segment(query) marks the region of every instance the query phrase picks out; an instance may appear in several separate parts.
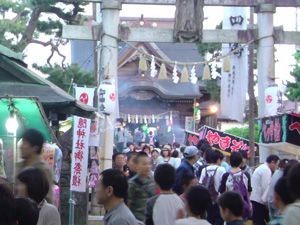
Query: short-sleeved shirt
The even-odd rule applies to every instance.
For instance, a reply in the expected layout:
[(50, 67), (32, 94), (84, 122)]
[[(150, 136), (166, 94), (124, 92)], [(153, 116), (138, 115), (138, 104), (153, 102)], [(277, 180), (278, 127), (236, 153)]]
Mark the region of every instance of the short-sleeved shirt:
[(126, 205), (122, 202), (114, 208), (106, 213), (104, 217), (104, 225), (138, 225), (138, 223), (136, 219), (132, 213)]
[(226, 173), (225, 168), (220, 166), (214, 165), (210, 165), (208, 166), (202, 170), (201, 175), (199, 181), (200, 184), (202, 184), (206, 174), (206, 170), (211, 177), (216, 170), (216, 173), (214, 179), (215, 190), (218, 191), (220, 186), (223, 175)]
[(145, 215), (146, 213), (146, 225), (174, 225), (178, 211), (182, 209), (184, 209), (184, 204), (180, 197), (176, 194), (160, 194), (162, 195), (155, 196), (148, 200)]
[(187, 217), (189, 218), (180, 219), (176, 220), (175, 225), (212, 225), (206, 220), (202, 219), (198, 219), (194, 217)]

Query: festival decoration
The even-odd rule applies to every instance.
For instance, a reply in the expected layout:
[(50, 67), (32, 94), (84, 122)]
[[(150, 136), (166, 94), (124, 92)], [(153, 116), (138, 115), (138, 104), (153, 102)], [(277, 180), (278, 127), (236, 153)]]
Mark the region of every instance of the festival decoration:
[(167, 80), (168, 79), (167, 74), (167, 72), (166, 67), (164, 63), (162, 63), (160, 69), (158, 77), (159, 80)]
[(184, 66), (184, 67), (181, 73), (181, 78), (180, 82), (183, 83), (188, 83), (189, 81), (189, 75), (188, 71), (187, 66)]
[(177, 69), (177, 65), (175, 62), (175, 65), (173, 69), (172, 78), (173, 81), (176, 85), (178, 83), (180, 78), (178, 76)]
[(207, 63), (204, 67), (202, 80), (211, 80), (211, 72), (208, 64)]
[(157, 73), (157, 72), (155, 64), (155, 58), (152, 54), (151, 64), (151, 68), (150, 75), (152, 78), (156, 77)]

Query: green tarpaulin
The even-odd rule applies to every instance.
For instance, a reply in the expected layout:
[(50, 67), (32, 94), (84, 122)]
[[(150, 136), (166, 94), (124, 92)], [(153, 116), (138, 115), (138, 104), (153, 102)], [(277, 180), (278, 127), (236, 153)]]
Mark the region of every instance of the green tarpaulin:
[[(52, 133), (49, 126), (45, 120), (42, 109), (36, 99), (32, 98), (12, 98), (15, 107), (19, 112), (21, 116), (21, 124), (19, 126), (17, 133), (18, 138), (26, 128), (35, 128), (41, 131), (48, 142), (52, 142), (53, 138)], [(7, 132), (5, 124), (9, 116), (9, 112), (8, 108), (9, 104), (9, 100), (6, 98), (0, 98), (0, 138), (5, 139), (9, 136)]]

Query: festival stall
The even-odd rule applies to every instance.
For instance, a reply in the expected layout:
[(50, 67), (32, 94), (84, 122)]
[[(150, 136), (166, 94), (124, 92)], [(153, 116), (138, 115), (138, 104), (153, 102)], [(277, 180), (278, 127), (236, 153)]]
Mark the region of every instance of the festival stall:
[[(198, 133), (193, 132), (185, 130), (186, 137), (185, 135), (185, 144), (188, 145), (197, 145), (198, 141), (202, 139), (206, 139), (209, 143), (213, 148), (223, 152), (224, 154), (229, 155), (233, 152), (241, 151), (247, 151), (249, 154), (250, 147), (249, 140), (232, 135), (215, 129), (207, 126), (204, 126), (200, 128)], [(259, 147), (255, 142), (255, 151), (258, 151)]]
[(259, 119), (260, 139), (260, 145), (267, 147), (272, 152), (276, 153), (276, 152), (299, 156), (300, 154), (300, 114), (294, 113), (289, 114), (285, 114), (268, 117), (266, 117)]

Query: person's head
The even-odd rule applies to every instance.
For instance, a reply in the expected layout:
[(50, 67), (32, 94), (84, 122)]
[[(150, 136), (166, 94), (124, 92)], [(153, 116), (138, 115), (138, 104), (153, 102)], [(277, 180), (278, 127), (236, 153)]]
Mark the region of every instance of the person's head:
[(120, 200), (126, 200), (127, 196), (128, 184), (127, 179), (124, 174), (120, 171), (115, 169), (108, 169), (106, 170), (105, 170), (101, 173), (99, 181), (97, 185), (96, 192), (96, 197), (99, 204), (104, 204), (104, 206), (109, 203)]
[(32, 167), (28, 167), (30, 168), (26, 168), (19, 173), (17, 177), (17, 185), (16, 187), (18, 196), (20, 197), (33, 199), (38, 204), (44, 200), (49, 191), (49, 183), (46, 176), (44, 172), (39, 169)]
[(131, 150), (129, 151), (133, 151), (134, 147), (134, 143), (131, 142), (127, 142), (126, 146), (127, 144), (127, 147)]
[(292, 159), (288, 160), (288, 163), (286, 164), (284, 169), (283, 170), (283, 176), (286, 177), (287, 177), (287, 176), (289, 172), (293, 166), (299, 163), (299, 161), (294, 159)]
[(151, 153), (151, 158), (155, 160), (159, 157), (160, 154), (158, 149), (156, 148), (152, 150)]
[(232, 168), (237, 168), (241, 166), (243, 159), (241, 153), (237, 152), (232, 152), (230, 158), (230, 164)]
[(45, 141), (43, 134), (39, 131), (35, 129), (27, 129), (23, 134), (21, 137), (20, 147), (21, 153), (21, 157), (24, 159), (28, 159), (32, 157), (34, 155), (40, 155), (42, 152), (43, 145)]
[(198, 153), (199, 149), (198, 151), (197, 147), (193, 146), (187, 146), (184, 151), (184, 156), (192, 165), (196, 163), (199, 158)]
[(136, 171), (140, 176), (144, 177), (148, 177), (150, 175), (151, 169), (151, 161), (147, 153), (143, 152), (138, 152), (134, 160), (136, 164)]
[(293, 202), (293, 199), (288, 190), (288, 186), (287, 179), (286, 177), (281, 177), (277, 182), (275, 185), (274, 190), (273, 200), (275, 205), (278, 209), (282, 210), (289, 204)]
[(9, 187), (8, 186), (4, 184), (0, 184), (0, 225), (15, 225), (16, 223), (16, 215), (15, 213), (16, 207), (13, 194)]
[(135, 172), (136, 172), (136, 166), (135, 157), (137, 156), (137, 152), (129, 152), (131, 153), (127, 154), (127, 166), (129, 167), (130, 171)]
[(150, 130), (149, 135), (152, 136), (153, 134), (152, 130), (151, 132)]
[(180, 151), (183, 155), (186, 147), (184, 146), (183, 146), (181, 148), (180, 146)]
[(212, 163), (211, 162), (211, 156), (214, 151), (215, 150), (208, 150), (204, 152), (203, 157), (208, 164)]
[(242, 219), (243, 215), (243, 205), (244, 203), (240, 194), (236, 192), (228, 191), (221, 195), (218, 200), (218, 204), (220, 209), (221, 215), (224, 221), (228, 222), (231, 221), (238, 219)]
[(144, 142), (139, 142), (139, 145), (140, 149), (144, 149), (142, 148), (147, 144)]
[(213, 150), (212, 149), (212, 148), (209, 143), (206, 139), (203, 139), (199, 140), (199, 141), (196, 146), (202, 153), (203, 154), (207, 151)]
[(151, 151), (150, 149), (150, 146), (146, 145), (145, 144), (142, 150), (144, 152), (148, 154), (149, 156)]
[(287, 180), (288, 178), (288, 189), (295, 201), (300, 199), (300, 164), (299, 162), (292, 167), (288, 173)]
[(188, 173), (184, 173), (182, 177), (180, 185), (182, 188), (183, 192), (186, 192), (190, 187), (195, 186), (199, 184), (198, 180), (192, 175)]
[(161, 156), (165, 158), (167, 157), (171, 157), (171, 146), (169, 145), (164, 145), (162, 149), (161, 150)]
[(213, 150), (209, 152), (209, 156), (210, 162), (211, 164), (220, 165), (221, 163), (221, 156), (219, 151), (217, 150)]
[(210, 206), (212, 203), (210, 195), (207, 189), (199, 185), (197, 186), (193, 186), (188, 189), (185, 195), (185, 197), (187, 205), (186, 205), (189, 216), (193, 216), (196, 217), (201, 216), (199, 217), (203, 219), (206, 218), (206, 214), (207, 210)]
[(179, 156), (179, 152), (176, 150), (174, 150), (171, 155), (173, 158), (178, 158)]
[(126, 163), (125, 162), (125, 157), (123, 153), (117, 153), (113, 154), (112, 158), (115, 169), (116, 168), (121, 169), (119, 168), (123, 169), (123, 167), (124, 167)]
[(36, 202), (28, 198), (17, 198), (15, 199), (16, 207), (16, 217), (18, 224), (19, 225), (36, 225), (38, 221), (39, 215), (39, 211), (38, 206)]
[(154, 149), (154, 145), (150, 144), (149, 147), (150, 147), (150, 151), (151, 153)]
[(273, 172), (278, 168), (279, 160), (280, 160), (278, 156), (276, 155), (271, 155), (267, 157), (266, 161), (271, 171)]
[(249, 155), (247, 151), (243, 150), (239, 151), (239, 152), (242, 156), (243, 160), (242, 161), (241, 167), (242, 167), (246, 166), (249, 158)]
[(167, 191), (171, 190), (175, 182), (175, 171), (174, 167), (169, 164), (161, 164), (157, 166), (157, 167), (154, 174), (154, 180), (161, 190)]
[(174, 149), (179, 149), (180, 148), (180, 144), (178, 142), (174, 142), (173, 145), (173, 149), (176, 150)]
[(97, 157), (97, 152), (96, 147), (92, 146), (90, 148), (89, 146), (90, 157), (93, 158)]

